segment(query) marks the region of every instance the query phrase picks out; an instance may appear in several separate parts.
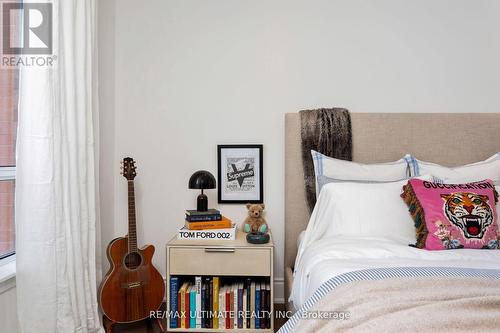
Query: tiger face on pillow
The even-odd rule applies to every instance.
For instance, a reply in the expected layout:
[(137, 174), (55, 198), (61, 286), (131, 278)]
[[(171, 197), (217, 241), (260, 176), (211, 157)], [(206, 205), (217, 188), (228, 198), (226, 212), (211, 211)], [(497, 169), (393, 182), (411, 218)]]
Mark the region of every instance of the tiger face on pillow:
[(431, 182), (421, 179), (413, 178), (404, 186), (402, 196), (407, 205), (415, 223), (416, 233), (416, 247), (429, 250), (484, 249), (500, 249), (500, 234), (496, 235), (499, 229), (497, 219), (498, 214), (496, 206), (498, 195), (493, 182), (489, 179), (476, 182), (451, 184), (436, 182)]
[(445, 194), (441, 194), (441, 197), (445, 202), (443, 209), (450, 222), (461, 230), (465, 238), (470, 239), (482, 239), (488, 227), (493, 221), (493, 215), (491, 207), (489, 204), (489, 199), (487, 195), (482, 195), (470, 192), (456, 192), (458, 193)]

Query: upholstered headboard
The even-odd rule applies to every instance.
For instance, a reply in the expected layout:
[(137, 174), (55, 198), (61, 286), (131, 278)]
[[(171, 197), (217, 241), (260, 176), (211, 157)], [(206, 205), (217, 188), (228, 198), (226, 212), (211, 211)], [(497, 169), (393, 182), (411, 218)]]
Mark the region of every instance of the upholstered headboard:
[[(353, 142), (353, 161), (372, 163), (397, 160), (407, 153), (411, 153), (420, 159), (430, 161), (449, 166), (460, 165), (482, 160), (500, 151), (500, 114), (487, 114), (471, 113), (463, 114), (441, 113), (351, 113)], [(298, 234), (307, 227), (309, 216), (306, 204), (300, 142), (300, 118), (298, 113), (290, 113), (285, 115), (285, 268), (293, 266), (297, 250), (296, 244)]]

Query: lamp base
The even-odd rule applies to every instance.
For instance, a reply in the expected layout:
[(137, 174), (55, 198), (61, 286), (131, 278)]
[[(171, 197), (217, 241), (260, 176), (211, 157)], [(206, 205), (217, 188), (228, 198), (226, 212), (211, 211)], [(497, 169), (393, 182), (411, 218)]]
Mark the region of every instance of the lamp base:
[(202, 193), (197, 198), (197, 211), (201, 211), (201, 212), (209, 210), (208, 209), (208, 199), (206, 195)]

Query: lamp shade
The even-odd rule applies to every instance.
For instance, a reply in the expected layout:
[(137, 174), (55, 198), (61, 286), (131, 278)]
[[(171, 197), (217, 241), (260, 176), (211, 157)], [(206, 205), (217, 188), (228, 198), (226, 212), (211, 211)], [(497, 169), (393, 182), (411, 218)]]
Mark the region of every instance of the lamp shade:
[(201, 171), (197, 171), (190, 177), (189, 182), (189, 189), (212, 189), (216, 188), (216, 180), (214, 176), (209, 172), (204, 170), (199, 170)]

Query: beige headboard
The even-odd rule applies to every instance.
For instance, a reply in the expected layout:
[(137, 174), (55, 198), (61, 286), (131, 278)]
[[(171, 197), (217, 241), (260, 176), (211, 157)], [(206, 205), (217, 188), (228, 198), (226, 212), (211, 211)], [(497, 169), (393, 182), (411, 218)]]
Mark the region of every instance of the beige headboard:
[[(430, 161), (449, 166), (460, 165), (482, 160), (500, 151), (500, 113), (490, 114), (466, 113), (468, 114), (434, 113), (351, 113), (353, 142), (353, 160), (358, 162), (373, 163), (397, 160), (407, 153), (411, 153), (420, 159)], [(297, 250), (296, 243), (298, 234), (307, 227), (309, 216), (306, 204), (300, 142), (300, 119), (298, 113), (290, 113), (285, 115), (285, 268), (293, 266)]]

